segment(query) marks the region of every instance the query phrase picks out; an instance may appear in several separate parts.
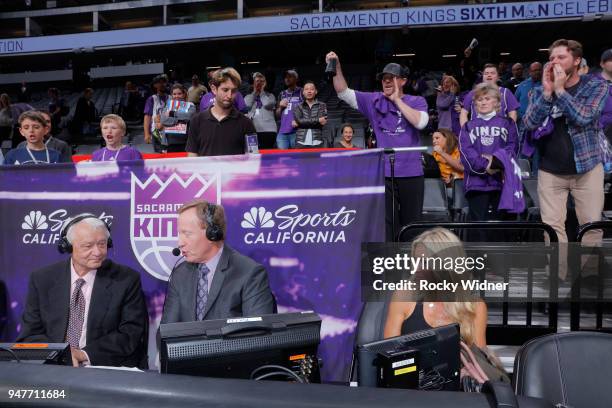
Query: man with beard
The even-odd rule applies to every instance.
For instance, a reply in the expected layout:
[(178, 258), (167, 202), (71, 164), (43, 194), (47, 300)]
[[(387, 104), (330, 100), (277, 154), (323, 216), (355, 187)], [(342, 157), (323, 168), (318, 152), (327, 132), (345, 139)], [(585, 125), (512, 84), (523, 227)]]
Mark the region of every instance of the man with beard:
[[(376, 135), (379, 148), (416, 147), (420, 144), (419, 130), (424, 129), (429, 120), (427, 103), (423, 97), (403, 94), (403, 87), (407, 84), (408, 71), (397, 63), (388, 63), (376, 78), (381, 82), (382, 92), (361, 92), (349, 88), (342, 71), (338, 57), (333, 51), (326, 55), (326, 62), (336, 59), (336, 74), (332, 81), (339, 98), (362, 113), (370, 122)], [(396, 154), (394, 185), (395, 197), (392, 196), (391, 169), (389, 159), (385, 157), (385, 189), (386, 237), (387, 241), (393, 241), (392, 216), (393, 201), (400, 205), (395, 205), (397, 215), (395, 219), (395, 231), (399, 232), (399, 226), (421, 219), (424, 193), (424, 179), (420, 152), (401, 152)]]
[(189, 128), (186, 149), (189, 157), (204, 156), (231, 155), (244, 154), (246, 145), (245, 135), (256, 134), (256, 130), (251, 120), (237, 110), (234, 105), (238, 87), (241, 81), (240, 74), (233, 68), (229, 67), (216, 71), (211, 78), (211, 89), (215, 99), (212, 106), (192, 117)]
[[(538, 179), (538, 191), (542, 221), (552, 226), (555, 230), (560, 242), (568, 242), (565, 228), (567, 197), (569, 192), (574, 199), (577, 218), (580, 225), (590, 222), (600, 220), (604, 203), (602, 154), (599, 138), (599, 120), (608, 90), (607, 84), (603, 81), (590, 79), (586, 76), (581, 77), (578, 72), (583, 54), (583, 47), (578, 41), (561, 39), (554, 42), (549, 49), (549, 61), (544, 68), (542, 86), (534, 89), (524, 119), (524, 123), (527, 129), (534, 130), (541, 126), (547, 117), (552, 123), (551, 133), (539, 139), (537, 144), (540, 155)], [(582, 243), (592, 243), (601, 241), (602, 235), (601, 230), (591, 230), (585, 234)]]

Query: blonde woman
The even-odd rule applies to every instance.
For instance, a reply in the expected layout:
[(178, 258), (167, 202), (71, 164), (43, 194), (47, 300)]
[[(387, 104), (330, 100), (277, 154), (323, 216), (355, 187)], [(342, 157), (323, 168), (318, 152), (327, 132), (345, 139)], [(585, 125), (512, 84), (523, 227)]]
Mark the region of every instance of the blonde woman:
[[(459, 323), (462, 340), (469, 346), (475, 345), (481, 348), (486, 348), (487, 305), (483, 301), (479, 301), (468, 294), (456, 293), (457, 299), (462, 301), (450, 302), (435, 301), (437, 293), (427, 293), (417, 294), (417, 298), (425, 301), (408, 301), (407, 293), (395, 292), (389, 307), (384, 332), (385, 338), (408, 334), (422, 330), (454, 323)], [(455, 234), (444, 228), (434, 228), (419, 235), (412, 243), (412, 256), (433, 258), (438, 257), (444, 258), (448, 257), (455, 258), (466, 256), (461, 241)], [(443, 280), (451, 280), (457, 282), (461, 279), (465, 279), (467, 272), (459, 274), (454, 271), (418, 271), (413, 277), (414, 279)], [(448, 294), (441, 298), (448, 299)]]

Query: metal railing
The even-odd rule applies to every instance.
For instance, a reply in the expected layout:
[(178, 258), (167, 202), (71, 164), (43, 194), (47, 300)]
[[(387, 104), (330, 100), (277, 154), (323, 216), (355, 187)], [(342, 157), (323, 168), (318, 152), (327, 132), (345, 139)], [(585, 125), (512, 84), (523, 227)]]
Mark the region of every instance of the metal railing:
[[(544, 308), (545, 302), (525, 302), (525, 324), (509, 324), (509, 284), (504, 291), (502, 305), (502, 319), (501, 324), (487, 324), (487, 344), (520, 345), (535, 337), (557, 332), (558, 322), (558, 278), (557, 273), (559, 258), (557, 245), (551, 245), (543, 255), (549, 256), (551, 274), (549, 279), (550, 289), (550, 302), (548, 302), (548, 325), (534, 325), (533, 320), (534, 306)], [(407, 242), (403, 238), (410, 232), (417, 230), (424, 230), (436, 227), (442, 227), (453, 231), (464, 230), (506, 230), (541, 231), (548, 234), (549, 242), (554, 244), (558, 243), (558, 238), (553, 228), (546, 224), (538, 222), (504, 221), (485, 221), (481, 222), (422, 222), (409, 224), (401, 228), (398, 238), (399, 242)], [(492, 242), (486, 246), (487, 253), (496, 252), (504, 255), (511, 254), (517, 255), (517, 248), (506, 243)], [(530, 262), (527, 271), (527, 298), (531, 298), (533, 294), (533, 267)], [(504, 283), (509, 283), (509, 267), (502, 270)]]
[[(583, 330), (595, 330), (599, 331), (612, 332), (612, 327), (604, 327), (603, 322), (604, 309), (612, 303), (604, 301), (605, 278), (606, 268), (605, 257), (606, 251), (599, 247), (577, 245), (576, 255), (571, 257), (570, 261), (572, 266), (573, 275), (571, 292), (570, 317), (570, 330), (574, 331)], [(595, 315), (595, 327), (581, 327), (582, 307), (582, 301), (576, 301), (581, 297), (582, 273), (582, 256), (588, 254), (597, 256), (597, 281), (596, 285), (597, 295), (595, 302), (584, 302), (589, 304), (589, 308), (593, 307)], [(577, 240), (580, 243), (587, 232), (594, 230), (605, 230), (612, 231), (612, 221), (598, 221), (584, 224), (578, 227)]]

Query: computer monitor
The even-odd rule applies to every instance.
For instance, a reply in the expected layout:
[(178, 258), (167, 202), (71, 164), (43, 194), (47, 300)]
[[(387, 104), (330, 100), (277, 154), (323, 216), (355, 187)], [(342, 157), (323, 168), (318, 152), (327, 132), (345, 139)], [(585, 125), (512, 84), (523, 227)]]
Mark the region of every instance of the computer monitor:
[(0, 361), (13, 361), (44, 364), (65, 365), (72, 365), (72, 361), (69, 343), (0, 343)]
[(412, 388), (431, 390), (459, 390), (460, 382), (460, 333), (458, 323), (439, 327), (356, 346), (356, 355), (358, 382), (359, 386), (377, 387)]
[(310, 311), (293, 313), (264, 315), (251, 317), (164, 324), (160, 325), (160, 360), (162, 373), (195, 375), (211, 377), (291, 380), (301, 382), (320, 382), (319, 366), (316, 354), (320, 340), (321, 318), (315, 313)]

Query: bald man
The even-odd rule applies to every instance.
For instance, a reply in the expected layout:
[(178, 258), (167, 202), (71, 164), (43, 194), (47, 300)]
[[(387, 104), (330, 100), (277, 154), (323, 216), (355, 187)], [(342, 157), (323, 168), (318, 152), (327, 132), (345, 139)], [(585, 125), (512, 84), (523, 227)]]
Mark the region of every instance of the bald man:
[(518, 111), (519, 117), (523, 117), (527, 109), (529, 101), (529, 93), (532, 89), (541, 85), (542, 71), (542, 64), (539, 62), (533, 62), (529, 68), (529, 78), (526, 80), (519, 84), (515, 92), (515, 95), (518, 100), (520, 104)]
[(511, 72), (512, 70), (512, 77), (502, 85), (507, 88), (512, 92), (515, 93), (518, 86), (524, 79), (523, 75), (524, 75), (523, 65), (520, 63), (515, 63), (512, 67)]

